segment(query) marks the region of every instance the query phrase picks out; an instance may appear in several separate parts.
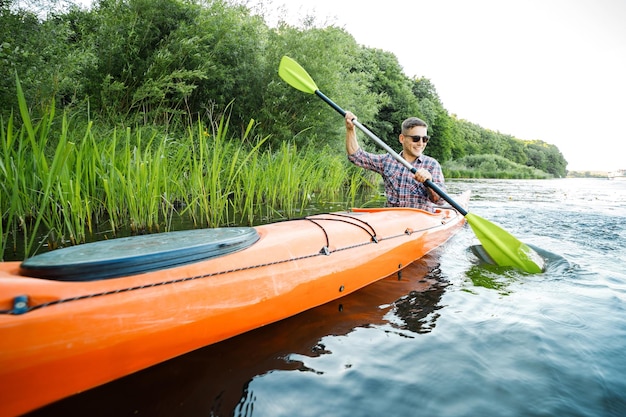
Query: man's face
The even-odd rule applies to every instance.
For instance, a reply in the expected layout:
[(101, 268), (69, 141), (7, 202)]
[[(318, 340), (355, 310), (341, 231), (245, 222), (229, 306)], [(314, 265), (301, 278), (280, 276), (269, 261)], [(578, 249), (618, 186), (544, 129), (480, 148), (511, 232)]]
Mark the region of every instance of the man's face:
[(413, 136), (421, 136), (419, 137), (427, 136), (427, 128), (423, 126), (415, 126), (403, 134), (399, 135), (399, 140), (403, 147), (403, 157), (411, 162), (420, 156), (423, 152), (426, 146), (426, 143), (424, 143), (424, 139), (420, 139), (418, 142), (414, 142)]

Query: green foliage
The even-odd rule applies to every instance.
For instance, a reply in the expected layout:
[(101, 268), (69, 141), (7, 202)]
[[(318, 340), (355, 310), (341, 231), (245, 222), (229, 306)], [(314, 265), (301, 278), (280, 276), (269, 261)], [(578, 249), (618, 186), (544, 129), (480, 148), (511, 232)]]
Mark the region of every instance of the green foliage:
[(126, 116), (135, 112), (151, 118), (161, 105), (173, 113), (179, 108), (180, 104), (193, 90), (193, 82), (204, 75), (198, 71), (188, 71), (177, 64), (171, 65), (179, 57), (171, 57), (166, 47), (180, 26), (184, 27), (194, 22), (194, 7), (175, 0), (101, 0), (95, 6), (82, 29), (80, 40), (85, 49), (93, 51), (95, 58), (95, 65), (87, 72), (85, 81), (87, 93), (92, 103), (103, 114), (113, 118), (120, 114)]
[[(8, 114), (13, 110), (17, 110), (15, 76), (16, 72), (21, 77), (23, 87), (23, 91), (29, 102), (44, 107), (55, 94), (67, 71), (63, 69), (63, 59), (68, 58), (68, 51), (64, 42), (58, 42), (59, 39), (65, 40), (68, 28), (61, 22), (55, 19), (41, 22), (35, 13), (24, 10), (18, 10), (14, 12), (8, 7), (1, 7), (0, 12), (0, 103), (2, 103), (2, 114)], [(66, 64), (71, 65), (71, 61)]]
[(434, 86), (431, 81), (425, 78), (414, 78), (412, 82), (412, 88), (413, 94), (419, 99), (420, 114), (429, 126), (430, 134), (433, 139), (429, 144), (427, 153), (442, 162), (451, 159), (455, 143), (454, 138), (454, 122), (447, 113), (442, 104)]
[(546, 179), (553, 176), (543, 171), (524, 165), (518, 164), (498, 155), (490, 154), (485, 155), (470, 155), (456, 160), (443, 162), (442, 168), (446, 178), (488, 178), (511, 179)]
[(401, 147), (398, 140), (403, 120), (412, 115), (420, 115), (418, 100), (411, 90), (411, 83), (404, 73), (395, 55), (379, 49), (362, 48), (354, 71), (369, 74), (368, 90), (376, 95), (378, 103), (378, 111), (368, 123), (370, 129), (383, 139), (387, 144), (399, 151)]
[(502, 133), (485, 129), (476, 124), (463, 120), (454, 119), (456, 127), (456, 140), (461, 144), (454, 153), (456, 159), (460, 159), (467, 155), (484, 154), (491, 154), (501, 156), (511, 161), (537, 169), (556, 177), (564, 177), (566, 173), (566, 167), (567, 163), (557, 147), (538, 140), (530, 141), (524, 141)]
[(20, 128), (16, 130), (13, 115), (5, 122), (1, 117), (0, 210), (3, 214), (0, 229), (0, 253), (18, 251), (14, 242), (23, 241), (24, 245), (19, 251), (27, 256), (39, 251), (41, 242), (46, 242), (49, 248), (89, 241), (97, 232), (115, 235), (128, 228), (133, 234), (171, 229), (174, 223), (186, 222), (205, 227), (258, 222), (301, 215), (307, 206), (318, 201), (344, 200), (343, 190), (353, 197), (352, 191), (363, 182), (355, 175), (361, 171), (348, 162), (344, 155), (325, 147), (312, 146), (300, 148), (293, 143), (284, 142), (279, 150), (261, 149), (267, 138), (252, 137), (253, 120), (241, 135), (229, 133), (229, 114), (224, 114), (208, 125), (198, 121), (181, 136), (173, 136), (149, 125), (110, 131), (94, 122), (72, 122), (65, 112), (60, 118), (61, 125), (57, 131), (53, 126), (57, 118), (54, 106), (50, 106), (41, 119), (35, 122), (29, 112), (18, 79)]
[(341, 118), (317, 97), (294, 90), (277, 76), (278, 65), (283, 55), (290, 56), (303, 66), (316, 82), (320, 90), (347, 109), (351, 109), (363, 120), (371, 120), (377, 108), (375, 95), (370, 92), (363, 73), (353, 70), (354, 57), (358, 55), (360, 50), (353, 37), (341, 29), (333, 27), (321, 29), (313, 28), (305, 30), (284, 25), (271, 35), (267, 56), (273, 78), (260, 91), (265, 93), (258, 124), (272, 136), (271, 146), (280, 146), (281, 142), (295, 138), (297, 144), (316, 143), (320, 145), (328, 145), (337, 150), (343, 150), (344, 127)]
[(401, 122), (407, 117), (415, 115), (427, 121), (432, 138), (427, 153), (443, 162), (474, 154), (493, 154), (560, 176), (565, 176), (566, 162), (557, 148), (540, 141), (524, 142), (508, 135), (492, 131), (450, 115), (441, 102), (434, 85), (428, 79), (406, 76), (394, 55), (386, 51), (359, 46), (351, 35), (339, 28), (317, 23), (314, 16), (305, 17), (303, 28), (281, 23), (275, 28), (268, 27), (261, 16), (253, 15), (246, 6), (225, 0), (98, 0), (90, 10), (71, 8), (65, 13), (51, 14), (43, 21), (33, 12), (2, 7), (0, 56), (1, 94), (0, 114), (7, 116), (16, 109), (14, 75), (20, 75), (27, 102), (42, 112), (53, 98), (62, 107), (109, 124), (153, 124), (169, 130), (185, 130), (199, 118), (211, 119), (229, 106), (230, 125), (243, 132), (250, 118), (255, 118), (254, 133), (268, 138), (265, 146), (278, 149), (285, 140), (294, 140), (299, 146), (309, 143), (328, 146), (340, 152), (343, 148), (343, 124), (336, 114), (317, 98), (294, 90), (279, 79), (276, 70), (282, 55), (291, 55), (313, 76), (322, 91), (344, 107), (355, 112), (362, 122), (391, 146), (397, 149)]
[(580, 171), (579, 171), (568, 171), (567, 176), (569, 178), (602, 178), (606, 179), (607, 177), (607, 173), (605, 172)]
[(526, 142), (525, 152), (527, 156), (527, 165), (541, 169), (555, 176), (562, 177), (566, 176), (566, 162), (563, 156), (556, 146), (538, 140)]
[[(313, 77), (321, 90), (344, 108), (353, 111), (370, 129), (397, 150), (401, 120), (414, 115), (427, 121), (432, 138), (426, 152), (441, 161), (447, 176), (536, 178), (566, 175), (566, 162), (558, 148), (540, 140), (526, 141), (457, 118), (446, 111), (430, 79), (405, 76), (396, 56), (386, 51), (360, 46), (344, 29), (317, 23), (314, 17), (305, 17), (303, 28), (281, 23), (275, 28), (234, 0), (97, 0), (89, 11), (73, 7), (64, 12), (43, 7), (50, 2), (33, 0), (34, 10), (19, 9), (12, 1), (0, 1), (0, 120), (3, 134), (0, 161), (1, 212), (0, 235), (27, 233), (31, 252), (36, 228), (46, 228), (52, 240), (84, 241), (93, 228), (92, 220), (106, 214), (109, 227), (115, 231), (123, 224), (132, 224), (136, 230), (150, 229), (184, 211), (194, 222), (206, 224), (229, 223), (236, 215), (251, 221), (271, 214), (258, 212), (260, 206), (287, 216), (305, 206), (309, 198), (327, 198), (346, 184), (353, 199), (358, 189), (371, 185), (370, 177), (346, 162), (344, 147), (344, 125), (340, 117), (317, 97), (294, 90), (276, 75), (283, 54), (296, 59)], [(361, 145), (375, 149), (366, 139)], [(8, 243), (3, 237), (0, 250)]]

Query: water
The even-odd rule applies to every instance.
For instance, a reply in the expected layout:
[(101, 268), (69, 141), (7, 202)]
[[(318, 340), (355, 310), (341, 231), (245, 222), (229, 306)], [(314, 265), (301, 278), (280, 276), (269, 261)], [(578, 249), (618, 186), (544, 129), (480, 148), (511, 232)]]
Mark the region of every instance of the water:
[(440, 249), (409, 266), (400, 277), (392, 276), (347, 297), (258, 330), (191, 353), (44, 408), (33, 415), (190, 416), (552, 416), (626, 416), (626, 212), (626, 181), (568, 179), (535, 181), (485, 180), (448, 182), (451, 194), (470, 188), (474, 192), (470, 211), (498, 224), (523, 241), (550, 253), (546, 273), (533, 275), (480, 264), (468, 247), (478, 243), (468, 226)]

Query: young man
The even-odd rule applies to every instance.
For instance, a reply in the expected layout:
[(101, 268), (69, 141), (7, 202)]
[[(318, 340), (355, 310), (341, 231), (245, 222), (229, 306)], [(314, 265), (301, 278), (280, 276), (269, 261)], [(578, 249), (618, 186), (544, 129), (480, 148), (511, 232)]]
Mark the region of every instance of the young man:
[(422, 183), (429, 179), (445, 191), (444, 177), (438, 160), (422, 154), (429, 139), (427, 135), (427, 126), (425, 122), (415, 117), (408, 118), (402, 124), (402, 129), (399, 139), (403, 149), (400, 156), (413, 165), (418, 171), (414, 174), (388, 154), (372, 154), (364, 151), (359, 146), (353, 121), (357, 118), (352, 112), (346, 112), (345, 120), (346, 130), (346, 148), (349, 160), (356, 165), (381, 174), (383, 178), (387, 200), (386, 207), (413, 207), (433, 212), (441, 197)]

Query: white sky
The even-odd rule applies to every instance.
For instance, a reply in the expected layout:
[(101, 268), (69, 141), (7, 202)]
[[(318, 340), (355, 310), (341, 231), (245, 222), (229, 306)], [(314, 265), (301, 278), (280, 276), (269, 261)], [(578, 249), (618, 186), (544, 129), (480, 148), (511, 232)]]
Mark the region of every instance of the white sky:
[(369, 2), (354, 0), (291, 0), (285, 3), (287, 10), (293, 13), (292, 21), (297, 23), (298, 15), (313, 14), (323, 22), (326, 18), (353, 35), (359, 44), (395, 53), (407, 76), (425, 76), (433, 82), (446, 109), (451, 113), (487, 128), (509, 134), (522, 139), (539, 139), (557, 146), (568, 162), (569, 170), (598, 170), (607, 171), (625, 168), (626, 116), (626, 0), (388, 0), (384, 2)]
[(274, 10), (295, 25), (305, 15), (314, 15), (320, 23), (327, 21), (345, 29), (362, 45), (383, 49), (396, 55), (407, 76), (424, 76), (433, 82), (446, 109), (450, 113), (486, 128), (524, 139), (539, 139), (557, 146), (568, 162), (568, 169), (609, 171), (626, 168), (626, 129), (623, 122), (626, 118), (626, 0), (387, 0), (383, 2), (356, 0), (248, 0), (247, 4), (264, 3), (266, 12)]

